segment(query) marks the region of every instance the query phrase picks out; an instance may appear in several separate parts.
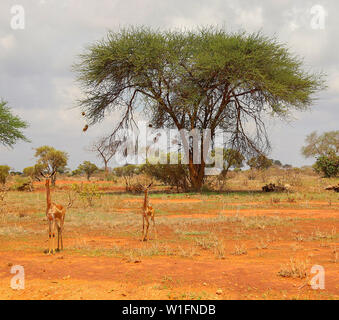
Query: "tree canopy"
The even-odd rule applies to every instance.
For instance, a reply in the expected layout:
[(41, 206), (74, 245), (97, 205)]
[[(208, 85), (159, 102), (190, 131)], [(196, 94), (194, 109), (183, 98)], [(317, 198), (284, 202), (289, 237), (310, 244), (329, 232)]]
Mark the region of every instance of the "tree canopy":
[(273, 160), (266, 157), (265, 155), (261, 154), (256, 157), (252, 157), (252, 158), (248, 160), (247, 165), (252, 169), (262, 170), (266, 170), (267, 169), (273, 165)]
[(22, 120), (17, 116), (13, 115), (10, 108), (7, 105), (7, 101), (0, 100), (0, 144), (8, 147), (12, 147), (18, 140), (22, 140), (28, 142), (30, 141), (23, 135), (22, 129), (28, 128), (28, 124)]
[(335, 177), (339, 174), (339, 155), (337, 155), (333, 152), (329, 152), (329, 154), (325, 155), (320, 155), (317, 159), (316, 163), (313, 166), (314, 170), (318, 173), (322, 173), (326, 178)]
[(97, 171), (99, 170), (97, 166), (89, 161), (84, 161), (83, 163), (78, 166), (78, 170), (81, 172), (85, 173), (88, 181), (89, 181), (91, 176)]
[[(49, 174), (56, 172), (65, 170), (68, 160), (68, 153), (61, 151), (49, 146), (43, 146), (36, 149), (35, 156), (37, 158), (37, 162), (38, 168), (41, 168), (41, 171), (44, 171)], [(52, 185), (55, 185), (56, 177), (55, 173), (52, 177)]]
[[(197, 31), (162, 31), (140, 27), (124, 29), (116, 32), (110, 31), (104, 39), (93, 44), (80, 56), (80, 60), (74, 67), (86, 96), (80, 103), (90, 125), (102, 120), (108, 112), (119, 111), (123, 114), (112, 134), (116, 133), (118, 129), (133, 125), (133, 117), (136, 110), (143, 110), (155, 129), (164, 127), (191, 130), (211, 129), (212, 142), (218, 134), (224, 135), (225, 147), (240, 151), (244, 156), (269, 149), (269, 141), (264, 122), (264, 114), (286, 118), (292, 110), (304, 110), (311, 106), (313, 99), (313, 94), (324, 87), (322, 75), (305, 72), (301, 59), (290, 53), (287, 47), (276, 40), (259, 33), (251, 34), (243, 33), (227, 33), (224, 29), (210, 28), (203, 28)], [(189, 151), (189, 169), (192, 185), (195, 190), (200, 190), (204, 179), (205, 167), (204, 151), (201, 147), (201, 164), (196, 164), (193, 160), (193, 152)]]
[(9, 166), (5, 165), (1, 165), (0, 168), (0, 182), (1, 184), (5, 184), (8, 176), (9, 176), (10, 168)]
[(333, 153), (339, 155), (339, 130), (333, 131), (325, 132), (320, 135), (315, 131), (308, 135), (305, 140), (306, 145), (302, 147), (302, 153), (306, 158), (313, 157), (321, 156), (325, 156), (329, 155)]

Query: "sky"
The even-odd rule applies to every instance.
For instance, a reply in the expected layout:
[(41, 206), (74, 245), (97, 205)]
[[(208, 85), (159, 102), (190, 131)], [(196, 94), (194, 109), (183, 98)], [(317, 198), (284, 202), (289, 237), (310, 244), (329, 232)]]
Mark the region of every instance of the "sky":
[(269, 36), (274, 36), (281, 42), (286, 44), (292, 53), (302, 57), (307, 70), (326, 73), (327, 89), (318, 94), (310, 111), (293, 113), (293, 120), (287, 123), (276, 120), (268, 122), (268, 132), (271, 138), (272, 150), (270, 157), (295, 166), (310, 165), (315, 159), (304, 159), (300, 152), (306, 136), (313, 131), (321, 132), (339, 129), (339, 43), (338, 39), (339, 27), (339, 2), (334, 0), (321, 1), (285, 0), (266, 1), (252, 0), (187, 0), (183, 1), (141, 0), (0, 0), (0, 97), (6, 100), (14, 113), (28, 122), (30, 126), (25, 132), (31, 143), (18, 142), (12, 150), (0, 146), (0, 164), (7, 164), (17, 171), (34, 164), (34, 149), (45, 144), (69, 153), (69, 167), (74, 170), (84, 159), (103, 166), (93, 153), (87, 151), (88, 147), (96, 138), (109, 133), (118, 119), (117, 115), (112, 115), (103, 122), (90, 128), (86, 133), (82, 132), (85, 123), (77, 104), (82, 95), (81, 89), (75, 80), (76, 76), (72, 70), (72, 66), (87, 45), (103, 38), (108, 30), (117, 30), (122, 27), (134, 25), (142, 25), (163, 29), (193, 29), (199, 26), (213, 25), (222, 27), (231, 32), (240, 31), (255, 32), (260, 31)]

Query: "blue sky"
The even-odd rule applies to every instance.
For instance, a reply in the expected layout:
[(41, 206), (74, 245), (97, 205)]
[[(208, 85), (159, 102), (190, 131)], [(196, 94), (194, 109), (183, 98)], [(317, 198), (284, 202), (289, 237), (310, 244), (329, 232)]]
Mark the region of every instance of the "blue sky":
[[(288, 123), (277, 121), (269, 121), (268, 129), (273, 147), (271, 157), (296, 166), (311, 164), (313, 159), (306, 160), (299, 154), (306, 135), (315, 130), (319, 132), (339, 129), (339, 66), (337, 53), (339, 49), (338, 35), (339, 25), (337, 14), (339, 7), (338, 1), (317, 1), (324, 15), (324, 29), (314, 29), (315, 14), (311, 10), (315, 3), (308, 1), (297, 1), (281, 0), (273, 1), (220, 1), (216, 0), (208, 1), (188, 0), (184, 1), (134, 0), (121, 1), (59, 0), (1, 0), (0, 8), (0, 97), (8, 101), (14, 112), (29, 122), (30, 126), (25, 132), (32, 142), (28, 143), (18, 143), (13, 150), (0, 147), (0, 164), (8, 164), (16, 170), (20, 170), (34, 163), (34, 148), (44, 145), (50, 145), (69, 153), (70, 157), (69, 167), (73, 169), (85, 159), (101, 164), (94, 155), (85, 149), (99, 136), (109, 133), (117, 119), (114, 115), (89, 130), (85, 135), (82, 131), (84, 121), (77, 106), (77, 101), (82, 95), (71, 68), (77, 55), (81, 53), (86, 45), (102, 38), (108, 29), (115, 30), (122, 26), (133, 25), (145, 25), (154, 27), (175, 29), (192, 28), (203, 25), (216, 25), (225, 27), (229, 31), (243, 30), (253, 32), (260, 30), (267, 35), (275, 36), (289, 47), (292, 52), (303, 57), (306, 68), (315, 71), (322, 71), (327, 74), (328, 88), (320, 94), (311, 111), (293, 114), (294, 120)], [(19, 3), (25, 9), (25, 30), (15, 30), (11, 29), (11, 7)]]

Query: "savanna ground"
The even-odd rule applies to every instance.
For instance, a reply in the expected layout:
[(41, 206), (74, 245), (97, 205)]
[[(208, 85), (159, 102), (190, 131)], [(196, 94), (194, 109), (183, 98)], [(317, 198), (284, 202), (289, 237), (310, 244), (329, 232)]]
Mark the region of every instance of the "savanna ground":
[[(249, 180), (240, 175), (227, 181), (227, 192), (207, 192), (200, 194), (166, 193), (161, 185), (153, 188), (150, 195), (150, 202), (155, 209), (158, 239), (154, 239), (153, 229), (150, 229), (150, 242), (140, 242), (142, 224), (141, 209), (143, 195), (126, 194), (122, 183), (96, 182), (101, 194), (92, 207), (78, 199), (67, 212), (64, 233), (64, 251), (49, 257), (42, 252), (48, 247), (47, 224), (45, 216), (45, 192), (43, 183), (36, 183), (34, 192), (9, 192), (3, 205), (3, 212), (0, 218), (0, 299), (339, 299), (338, 245), (339, 233), (339, 193), (324, 191), (324, 187), (332, 183), (337, 183), (338, 179), (323, 179), (314, 175), (301, 177), (289, 193), (260, 193), (263, 180)], [(10, 286), (12, 275), (10, 271), (12, 265), (22, 265), (25, 270), (25, 290), (13, 290)], [(322, 265), (325, 270), (325, 290), (312, 290), (309, 281), (314, 276), (310, 272), (312, 265)], [(59, 180), (52, 193), (53, 202), (68, 204), (67, 193), (72, 182)]]

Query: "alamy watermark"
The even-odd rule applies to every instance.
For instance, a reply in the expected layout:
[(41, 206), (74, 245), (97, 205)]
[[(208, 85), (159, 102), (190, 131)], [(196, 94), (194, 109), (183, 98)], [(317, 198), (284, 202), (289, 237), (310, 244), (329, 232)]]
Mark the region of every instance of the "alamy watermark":
[(25, 289), (25, 276), (24, 267), (20, 265), (15, 265), (11, 267), (10, 273), (15, 275), (11, 278), (10, 285), (13, 290), (21, 290)]
[(189, 164), (189, 156), (194, 164), (201, 164), (203, 161), (207, 166), (205, 169), (205, 175), (218, 175), (223, 168), (223, 149), (226, 144), (223, 133), (217, 134), (212, 140), (212, 134), (210, 129), (193, 129), (190, 131), (183, 129), (179, 130), (175, 129), (153, 129), (146, 125), (146, 122), (139, 122), (137, 130), (122, 129), (117, 132), (116, 137), (123, 137), (120, 141), (120, 145), (115, 155), (114, 160), (117, 165), (122, 166), (126, 164), (143, 164), (147, 162), (151, 164), (179, 164)]
[(25, 10), (23, 6), (21, 5), (14, 5), (13, 7), (12, 5), (10, 12), (12, 16), (10, 21), (10, 25), (13, 30), (21, 30), (25, 29)]
[(313, 265), (311, 269), (311, 274), (315, 274), (316, 275), (312, 277), (310, 281), (311, 288), (314, 290), (318, 290), (319, 289), (324, 290), (325, 288), (325, 270), (323, 266), (319, 265)]
[[(309, 8), (293, 6), (294, 7), (285, 14), (288, 16), (289, 21), (289, 25), (292, 30), (298, 29), (300, 27), (304, 26), (308, 26), (314, 30), (324, 30), (325, 26), (326, 18), (328, 14), (324, 7), (320, 4), (316, 4)], [(13, 30), (21, 30), (25, 29), (25, 10), (23, 6), (19, 4), (11, 6), (10, 12), (12, 16), (10, 24)], [(43, 5), (46, 3), (45, 0), (40, 0), (40, 4)]]
[(289, 10), (283, 14), (287, 17), (288, 27), (293, 31), (302, 28), (316, 30), (324, 30), (326, 26), (326, 19), (328, 15), (327, 11), (325, 10), (324, 6), (320, 5), (321, 4), (316, 4), (311, 7), (300, 6), (299, 4), (295, 5)]
[(325, 29), (325, 21), (327, 14), (327, 13), (323, 6), (319, 5), (314, 5), (310, 10), (311, 15), (312, 17), (310, 23), (311, 28), (315, 30), (316, 30), (320, 29), (321, 30)]

